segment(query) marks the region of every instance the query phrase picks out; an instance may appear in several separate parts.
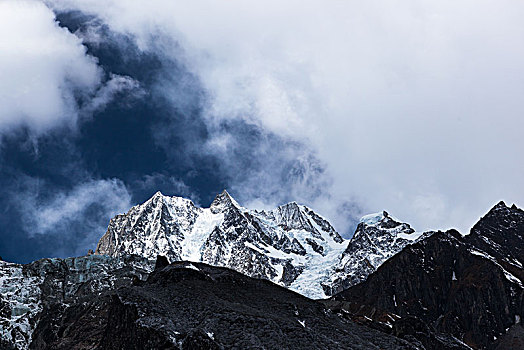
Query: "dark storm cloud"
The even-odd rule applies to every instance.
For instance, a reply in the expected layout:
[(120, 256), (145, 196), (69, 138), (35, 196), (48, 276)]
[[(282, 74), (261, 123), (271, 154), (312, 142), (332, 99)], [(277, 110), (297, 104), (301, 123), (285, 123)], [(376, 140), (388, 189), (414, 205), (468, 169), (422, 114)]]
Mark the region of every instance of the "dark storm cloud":
[[(173, 114), (177, 112), (162, 96), (151, 89), (152, 83), (160, 79), (160, 68), (165, 64), (172, 68), (176, 67), (176, 63), (163, 60), (153, 55), (142, 54), (130, 38), (109, 32), (102, 27), (103, 31), (98, 30), (100, 43), (88, 42), (79, 50), (89, 63), (96, 62), (94, 73), (98, 83), (87, 95), (75, 85), (62, 83), (56, 88), (75, 95), (75, 101), (46, 101), (50, 103), (66, 103), (73, 107), (63, 116), (49, 115), (50, 121), (44, 129), (31, 121), (0, 129), (0, 183), (3, 189), (0, 199), (0, 203), (4, 209), (0, 214), (1, 222), (0, 247), (2, 258), (14, 261), (27, 261), (46, 256), (69, 256), (84, 253), (88, 248), (92, 248), (107, 226), (110, 217), (117, 213), (127, 211), (132, 204), (145, 200), (160, 188), (168, 194), (191, 195), (182, 180), (175, 180), (177, 175), (184, 176), (194, 168), (186, 160), (174, 164), (159, 145), (154, 132), (168, 121), (174, 130), (171, 148), (182, 148), (188, 134), (171, 122)], [(22, 11), (41, 11), (48, 26), (62, 35), (72, 35), (90, 27), (95, 19), (79, 13), (64, 14), (58, 18), (62, 27), (55, 24), (50, 11), (36, 3), (24, 3)], [(191, 179), (196, 182), (201, 181), (206, 174), (192, 172)], [(48, 60), (56, 60), (54, 52)], [(45, 85), (54, 82), (41, 81)], [(65, 118), (57, 121), (52, 118)], [(6, 121), (3, 115), (0, 121)]]
[[(348, 225), (361, 211), (339, 213), (342, 208), (347, 208), (351, 198), (338, 198), (330, 195), (331, 177), (323, 170), (324, 164), (318, 160), (313, 147), (306, 146), (308, 142), (287, 133), (276, 132), (259, 121), (260, 108), (276, 112), (271, 123), (272, 127), (283, 126), (286, 131), (301, 125), (294, 111), (283, 117), (278, 103), (267, 103), (263, 106), (249, 98), (243, 100), (235, 99), (234, 94), (226, 97), (226, 102), (217, 99), (217, 90), (203, 84), (201, 71), (195, 71), (195, 65), (206, 64), (194, 51), (184, 36), (164, 22), (161, 15), (160, 21), (152, 20), (149, 30), (143, 31), (142, 21), (138, 20), (133, 28), (119, 26), (105, 13), (98, 11), (94, 2), (95, 8), (82, 8), (84, 16), (90, 13), (97, 15), (83, 26), (66, 25), (71, 30), (84, 39), (91, 52), (96, 52), (99, 46), (112, 45), (131, 52), (124, 57), (151, 56), (157, 60), (147, 65), (157, 67), (159, 74), (150, 78), (146, 89), (162, 106), (155, 106), (154, 110), (165, 117), (156, 120), (151, 129), (158, 147), (164, 151), (169, 164), (176, 164), (175, 172), (185, 166), (189, 167), (183, 180), (186, 185), (207, 193), (216, 191), (216, 181), (209, 182), (209, 178), (216, 178), (222, 187), (228, 187), (241, 203), (258, 207), (270, 207), (291, 200), (296, 200), (311, 205), (334, 221), (344, 234), (351, 231)], [(216, 102), (227, 103), (231, 102), (226, 113)], [(67, 24), (67, 16), (59, 15), (61, 21)], [(68, 10), (76, 6), (56, 7)], [(175, 174), (176, 179), (182, 178), (180, 172)], [(132, 75), (128, 70), (119, 74)], [(142, 69), (131, 64), (135, 71)], [(227, 84), (231, 81), (228, 77), (223, 80)], [(118, 65), (104, 69), (118, 69)], [(234, 77), (239, 73), (231, 72)]]
[(0, 185), (3, 190), (0, 195), (0, 204), (3, 209), (0, 213), (1, 230), (0, 239), (0, 248), (2, 257), (7, 260), (27, 262), (44, 256), (70, 256), (85, 253), (87, 248), (92, 248), (100, 232), (103, 232), (110, 216), (127, 209), (130, 204), (129, 195), (124, 185), (118, 180), (93, 179), (91, 174), (85, 168), (73, 143), (66, 137), (68, 129), (53, 131), (39, 137), (36, 144), (26, 142), (29, 131), (21, 131), (4, 139), (0, 154)]
[[(120, 74), (133, 76), (147, 93), (148, 106), (144, 110), (148, 112), (147, 118), (151, 120), (151, 134), (157, 147), (161, 149), (166, 157), (164, 168), (171, 176), (164, 175), (160, 178), (173, 177), (191, 188), (197, 188), (200, 193), (216, 193), (217, 186), (228, 187), (243, 203), (267, 206), (291, 200), (311, 202), (323, 197), (328, 183), (319, 161), (315, 158), (313, 150), (307, 147), (301, 142), (282, 137), (249, 120), (239, 119), (225, 119), (211, 120), (207, 111), (213, 98), (210, 91), (203, 88), (200, 79), (191, 72), (192, 63), (188, 54), (172, 35), (161, 28), (148, 32), (143, 40), (128, 32), (114, 33), (112, 28), (95, 16), (79, 25), (74, 22), (86, 14), (76, 12), (65, 12), (58, 17), (62, 24), (84, 39), (92, 55), (102, 58), (100, 64), (107, 71), (116, 71)], [(115, 111), (108, 111), (112, 118), (99, 118), (99, 120), (115, 120)], [(103, 58), (107, 56), (113, 57), (109, 65)], [(210, 198), (203, 198), (203, 203), (207, 204)], [(111, 128), (96, 126), (97, 130)], [(143, 147), (148, 153), (151, 147)], [(126, 66), (127, 71), (118, 71)], [(110, 160), (110, 164), (120, 164)], [(132, 129), (141, 130), (135, 125)], [(142, 48), (137, 44), (142, 42)]]

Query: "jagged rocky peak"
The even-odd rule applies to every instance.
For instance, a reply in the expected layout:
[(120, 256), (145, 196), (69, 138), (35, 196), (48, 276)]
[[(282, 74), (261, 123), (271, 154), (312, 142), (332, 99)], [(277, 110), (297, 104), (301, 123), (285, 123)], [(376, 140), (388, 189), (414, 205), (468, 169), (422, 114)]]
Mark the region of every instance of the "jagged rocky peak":
[(318, 298), (325, 297), (320, 283), (328, 278), (326, 270), (338, 260), (347, 243), (326, 220), (307, 207), (293, 202), (278, 207), (269, 211), (250, 210), (242, 206), (225, 190), (216, 196), (209, 208), (198, 208), (189, 200), (177, 197), (170, 197), (157, 193), (142, 205), (135, 206), (127, 214), (119, 215), (112, 219), (106, 233), (101, 239), (97, 247), (96, 253), (114, 256), (132, 254), (154, 259), (159, 255), (165, 256), (170, 262), (182, 260), (198, 261), (220, 266), (229, 267), (253, 277), (268, 279), (310, 296)]
[(316, 213), (311, 209), (304, 205), (300, 205), (294, 201), (289, 203), (282, 205), (271, 211), (262, 211), (260, 214), (275, 221), (276, 223), (286, 231), (295, 230), (305, 230), (309, 232), (317, 238), (323, 240), (322, 233), (323, 232), (327, 233), (336, 242), (341, 244), (344, 240), (328, 221)]
[(164, 196), (161, 192), (162, 191), (158, 191), (149, 199), (153, 202), (156, 202), (160, 200), (163, 200)]
[(524, 263), (524, 211), (513, 204), (510, 208), (502, 201), (497, 204), (483, 217), (475, 224), (468, 235), (464, 237), (465, 241), (486, 253), (494, 260), (506, 269), (511, 272), (524, 281), (524, 273), (522, 270)]
[[(353, 314), (379, 322), (390, 322), (415, 316), (441, 333), (447, 333), (475, 349), (513, 349), (513, 347), (497, 347), (497, 341), (517, 335), (507, 333), (513, 327), (520, 328), (520, 318), (524, 311), (522, 303), (524, 292), (522, 280), (522, 266), (513, 265), (505, 261), (506, 253), (500, 253), (499, 247), (480, 240), (472, 241), (455, 230), (444, 232), (438, 232), (425, 239), (407, 247), (387, 261), (364, 281), (338, 294), (334, 299), (344, 302), (343, 308)], [(497, 235), (505, 238), (513, 236), (506, 227), (498, 226)], [(443, 349), (447, 347), (427, 347), (424, 343), (425, 348)], [(414, 337), (424, 336), (421, 331)], [(517, 341), (523, 343), (522, 335)]]
[[(468, 235), (463, 236), (456, 230), (434, 233), (405, 248), (387, 261), (364, 281), (341, 292), (334, 299), (341, 303), (335, 305), (358, 318), (364, 318), (373, 322), (392, 322), (395, 331), (398, 318), (414, 327), (409, 318), (415, 316), (428, 326), (434, 327), (437, 333), (444, 333), (467, 344), (474, 349), (521, 349), (524, 342), (524, 329), (520, 321), (524, 311), (522, 301), (524, 297), (524, 212), (514, 205), (510, 207), (501, 201), (475, 224)], [(422, 342), (426, 348), (436, 348), (426, 346), (431, 334), (418, 331), (411, 334)]]
[(305, 216), (300, 207), (296, 202), (291, 202), (286, 204), (285, 204), (278, 207), (274, 210), (272, 212), (278, 224), (282, 226), (286, 230), (307, 228), (312, 229), (311, 223), (309, 221)]
[(107, 232), (99, 241), (95, 253), (104, 255), (117, 256), (123, 253), (134, 254), (153, 259), (158, 255), (164, 255), (172, 261), (180, 259), (179, 241), (183, 239), (183, 232), (193, 225), (201, 209), (195, 207), (191, 200), (179, 197), (164, 196), (161, 192), (157, 192), (143, 204), (134, 206), (125, 214), (118, 215), (111, 219)]
[[(470, 235), (466, 236), (471, 238), (476, 237), (485, 240), (493, 239), (498, 242), (503, 237), (504, 239), (519, 240), (524, 239), (524, 211), (514, 204), (510, 207), (506, 205), (503, 201), (501, 201), (476, 223), (470, 231)], [(505, 234), (501, 234), (503, 230)]]
[(210, 207), (211, 212), (215, 213), (219, 213), (229, 209), (234, 209), (241, 210), (242, 208), (234, 198), (228, 193), (225, 188), (221, 193), (217, 195), (211, 204)]
[(377, 213), (368, 215), (362, 217), (350, 242), (337, 263), (332, 269), (329, 282), (323, 284), (324, 290), (327, 295), (332, 295), (350, 287), (363, 281), (373, 272), (388, 259), (402, 250), (406, 246), (415, 242), (431, 233), (422, 236), (422, 233), (416, 232), (408, 223), (404, 223), (393, 217), (387, 211)]
[(480, 234), (487, 230), (491, 227), (504, 228), (510, 229), (509, 233), (512, 234), (517, 232), (520, 224), (524, 221), (524, 211), (520, 209), (514, 204), (510, 207), (506, 205), (504, 201), (500, 201), (484, 216), (475, 224), (471, 230), (471, 234)]

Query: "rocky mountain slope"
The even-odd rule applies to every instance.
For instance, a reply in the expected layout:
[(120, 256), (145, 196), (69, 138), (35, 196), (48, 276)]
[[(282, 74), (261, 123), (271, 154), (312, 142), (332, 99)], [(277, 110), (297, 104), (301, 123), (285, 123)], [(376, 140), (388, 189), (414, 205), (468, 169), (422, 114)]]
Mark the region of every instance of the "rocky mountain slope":
[(32, 340), (32, 334), (41, 317), (42, 310), (50, 304), (68, 304), (85, 295), (97, 296), (103, 290), (113, 289), (128, 284), (134, 279), (144, 279), (152, 269), (155, 263), (136, 256), (129, 256), (114, 258), (96, 255), (82, 257), (63, 259), (42, 259), (26, 265), (16, 264), (0, 261), (0, 349), (27, 349)]
[[(44, 259), (25, 265), (0, 261), (0, 349), (107, 349), (133, 348), (148, 349), (302, 348), (367, 349), (524, 349), (524, 328), (520, 322), (524, 311), (523, 262), (524, 256), (524, 210), (499, 202), (464, 236), (456, 231), (418, 233), (386, 212), (363, 216), (352, 240), (344, 240), (326, 220), (305, 206), (290, 203), (267, 212), (242, 208), (226, 191), (217, 196), (209, 208), (199, 208), (187, 199), (156, 194), (151, 199), (112, 219), (107, 232), (100, 240), (95, 255), (64, 259)], [(331, 294), (335, 296), (321, 301), (314, 301), (304, 296), (319, 298)]]
[(87, 295), (70, 305), (56, 304), (44, 308), (42, 319), (33, 335), (32, 349), (147, 349), (378, 349), (416, 349), (408, 342), (366, 327), (360, 326), (326, 311), (323, 305), (265, 280), (253, 279), (229, 269), (214, 267), (200, 263), (178, 262), (155, 270), (146, 281), (141, 282), (97, 295)]
[(392, 217), (385, 211), (385, 212), (364, 216), (361, 220), (352, 239), (348, 243), (347, 247), (342, 254), (337, 264), (332, 268), (329, 281), (322, 284), (326, 295), (332, 295), (342, 291), (365, 280), (374, 271), (388, 259), (400, 251), (409, 244), (416, 242), (421, 239), (430, 235), (430, 232), (424, 234), (415, 232), (408, 223), (403, 223)]
[[(397, 321), (414, 316), (416, 321), (411, 322), (410, 335), (417, 337), (423, 343), (429, 339), (431, 331), (450, 334), (475, 349), (504, 349), (505, 344), (514, 344), (509, 348), (522, 349), (524, 342), (521, 320), (524, 310), (524, 297), (522, 259), (524, 228), (524, 212), (514, 206), (510, 208), (501, 202), (476, 224), (467, 236), (460, 235), (457, 231), (437, 232), (427, 238), (405, 248), (398, 254), (389, 259), (363, 282), (340, 293), (327, 302), (333, 310), (344, 310), (354, 316), (364, 317), (378, 324), (389, 325), (394, 331)], [(426, 331), (414, 331), (417, 327)]]
[(329, 222), (308, 207), (292, 202), (270, 211), (249, 210), (240, 206), (225, 190), (217, 196), (209, 208), (198, 208), (188, 199), (164, 196), (159, 192), (143, 204), (132, 207), (128, 213), (119, 215), (112, 219), (107, 231), (98, 244), (96, 253), (112, 256), (133, 254), (152, 259), (159, 255), (167, 256), (170, 261), (188, 260), (228, 267), (252, 277), (267, 279), (312, 298), (323, 298), (361, 281), (384, 261), (420, 236), (407, 224), (394, 220), (386, 213), (364, 217), (351, 241), (345, 240), (339, 235)]

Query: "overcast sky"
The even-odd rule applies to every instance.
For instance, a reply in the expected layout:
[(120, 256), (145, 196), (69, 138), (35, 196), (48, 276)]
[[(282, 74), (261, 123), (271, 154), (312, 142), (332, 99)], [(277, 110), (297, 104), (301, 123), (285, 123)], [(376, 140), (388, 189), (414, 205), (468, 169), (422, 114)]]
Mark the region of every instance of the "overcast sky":
[(103, 234), (110, 218), (149, 198), (155, 191), (188, 197), (205, 207), (225, 187), (244, 207), (269, 208), (293, 200), (306, 204), (328, 218), (345, 237), (351, 236), (360, 215), (385, 210), (419, 230), (457, 228), (464, 233), (500, 199), (524, 207), (524, 163), (521, 155), (524, 148), (524, 3), (520, 1), (408, 1), (280, 1), (248, 2), (240, 0), (176, 2), (168, 0), (66, 0), (26, 1), (0, 0), (0, 255), (6, 260), (26, 262), (40, 257), (83, 255)]

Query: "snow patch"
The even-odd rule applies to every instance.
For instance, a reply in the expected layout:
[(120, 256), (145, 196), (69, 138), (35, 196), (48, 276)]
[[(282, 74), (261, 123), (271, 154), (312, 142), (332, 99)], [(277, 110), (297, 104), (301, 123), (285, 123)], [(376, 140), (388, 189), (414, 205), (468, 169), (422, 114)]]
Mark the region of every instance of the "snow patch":
[(200, 271), (200, 269), (199, 269), (195, 266), (192, 264), (187, 264), (189, 265), (185, 266), (186, 268), (191, 269), (198, 271)]
[(522, 288), (524, 288), (524, 287), (520, 279), (519, 279), (512, 274), (501, 266), (496, 260), (495, 258), (491, 256), (486, 253), (482, 252), (473, 249), (469, 249), (470, 253), (475, 254), (473, 255), (481, 256), (489, 260), (499, 267), (505, 275), (506, 279), (513, 283), (517, 284)]
[(405, 233), (401, 233), (397, 234), (397, 237), (403, 239), (405, 239), (411, 241), (415, 241), (419, 239), (423, 234), (425, 232), (414, 232), (409, 234)]
[(367, 225), (375, 225), (377, 224), (384, 219), (383, 211), (378, 213), (374, 213), (363, 216), (360, 220), (361, 223), (365, 223)]
[(224, 218), (224, 213), (213, 214), (210, 209), (202, 209), (195, 222), (193, 225), (191, 232), (184, 235), (184, 239), (180, 245), (182, 249), (181, 258), (184, 260), (194, 261), (198, 262), (201, 261), (201, 249), (207, 238), (211, 234), (214, 229), (220, 225)]

